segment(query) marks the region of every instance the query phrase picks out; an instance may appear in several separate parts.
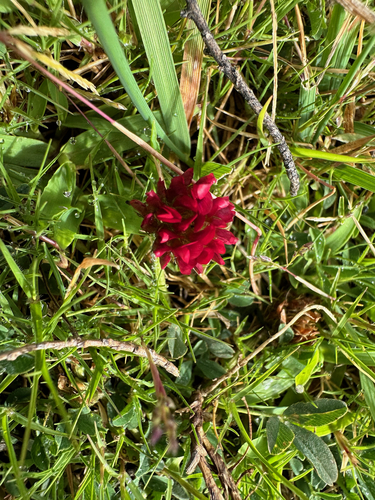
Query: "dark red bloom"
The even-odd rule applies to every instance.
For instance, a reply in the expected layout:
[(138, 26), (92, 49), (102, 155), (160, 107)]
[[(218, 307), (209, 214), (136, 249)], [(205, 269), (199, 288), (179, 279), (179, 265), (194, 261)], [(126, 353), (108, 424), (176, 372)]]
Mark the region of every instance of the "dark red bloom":
[(160, 258), (162, 269), (166, 267), (173, 254), (177, 261), (182, 274), (190, 274), (193, 268), (200, 274), (203, 270), (202, 266), (213, 260), (220, 264), (225, 264), (220, 254), (225, 254), (225, 244), (236, 244), (237, 238), (225, 228), (232, 222), (235, 212), (234, 207), (227, 197), (214, 198), (210, 192), (210, 188), (216, 181), (214, 175), (210, 174), (193, 183), (193, 169), (189, 169), (184, 174), (174, 177), (171, 182), (170, 186), (167, 190), (163, 181), (159, 180), (156, 194), (153, 190), (146, 194), (146, 204), (134, 199), (130, 203), (144, 218), (141, 227), (147, 232), (156, 234), (156, 238), (153, 248), (155, 255)]

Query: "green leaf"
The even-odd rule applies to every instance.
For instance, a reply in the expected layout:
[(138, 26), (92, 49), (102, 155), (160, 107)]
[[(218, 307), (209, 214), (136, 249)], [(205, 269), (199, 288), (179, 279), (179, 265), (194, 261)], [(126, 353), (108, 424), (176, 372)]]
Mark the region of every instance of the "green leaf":
[[(68, 156), (71, 161), (77, 165), (83, 165), (90, 154), (94, 165), (106, 160), (113, 158), (113, 154), (106, 144), (96, 131), (94, 131), (89, 127), (84, 126), (88, 125), (81, 122), (79, 117), (74, 116), (73, 121), (69, 116), (64, 124), (73, 128), (75, 127), (74, 117), (77, 119), (77, 126), (81, 128), (89, 128), (86, 132), (81, 133), (66, 144), (64, 151)], [(119, 153), (133, 149), (137, 146), (134, 142), (116, 129), (111, 124), (100, 118), (90, 118), (90, 120), (103, 136), (108, 140), (115, 150)], [(150, 142), (150, 129), (147, 122), (139, 115), (135, 115), (118, 120), (119, 123), (135, 134), (146, 142)], [(153, 116), (162, 118), (160, 112), (155, 112)], [(96, 151), (95, 157), (91, 154), (96, 147)]]
[(58, 118), (57, 122), (60, 127), (64, 121), (68, 113), (69, 104), (65, 94), (60, 91), (52, 81), (47, 80), (48, 84), (48, 92), (50, 97), (54, 101)]
[(42, 208), (42, 218), (50, 219), (71, 207), (73, 192), (76, 186), (76, 170), (75, 165), (71, 162), (66, 162), (57, 169), (48, 183), (42, 194), (40, 203)]
[[(96, 433), (96, 426), (99, 431), (104, 431), (106, 430), (103, 426), (102, 420), (99, 414), (92, 412), (88, 409), (84, 408), (79, 416), (77, 423), (77, 428), (82, 432), (89, 435), (94, 436)], [(69, 412), (72, 413), (77, 413), (77, 409)]]
[(84, 211), (80, 211), (79, 209), (73, 207), (65, 211), (54, 226), (53, 230), (54, 236), (55, 241), (59, 244), (60, 248), (64, 250), (71, 244), (75, 237), (78, 231), (84, 216)]
[(113, 229), (123, 230), (123, 222), (127, 232), (134, 234), (139, 233), (140, 227), (142, 222), (142, 218), (138, 216), (134, 209), (127, 203), (127, 199), (121, 196), (113, 194), (98, 195), (98, 200), (100, 204), (103, 223), (105, 227)]
[(128, 404), (121, 412), (121, 414), (115, 417), (112, 422), (113, 426), (117, 427), (121, 427), (124, 429), (134, 429), (138, 427), (138, 418), (136, 410), (133, 404)]
[[(341, 225), (332, 233), (326, 238), (326, 244), (325, 246), (327, 251), (330, 249), (331, 255), (335, 255), (347, 242), (351, 237), (356, 229), (355, 223), (351, 217), (347, 217)], [(362, 206), (360, 203), (352, 212), (354, 217), (359, 221), (362, 211)]]
[(49, 469), (50, 461), (49, 457), (45, 449), (43, 441), (44, 441), (41, 434), (35, 438), (31, 450), (31, 456), (35, 464), (40, 470), (44, 471)]
[(288, 427), (292, 430), (295, 436), (293, 443), (296, 448), (300, 451), (313, 466), (321, 480), (327, 484), (332, 486), (338, 477), (338, 471), (335, 459), (326, 443), (320, 438), (313, 433), (301, 427), (288, 423), (287, 422)]
[(0, 133), (0, 141), (3, 152), (3, 159), (5, 164), (9, 164), (18, 165), (22, 167), (40, 167), (48, 148), (47, 144), (41, 141), (24, 137), (17, 137)]
[(216, 362), (206, 358), (201, 358), (197, 360), (197, 367), (203, 372), (205, 377), (212, 380), (219, 377), (223, 375), (226, 371), (223, 367)]
[(324, 234), (319, 230), (314, 228), (310, 228), (309, 231), (310, 236), (313, 242), (314, 250), (317, 263), (320, 263), (323, 257), (325, 248), (325, 241)]
[(303, 370), (296, 376), (295, 381), (296, 386), (303, 386), (309, 381), (311, 376), (315, 371), (320, 359), (320, 352), (318, 347), (317, 347), (312, 357), (307, 364)]
[(190, 138), (183, 104), (176, 73), (167, 32), (159, 0), (134, 0), (132, 4), (145, 49), (160, 106), (170, 139), (175, 143), (178, 148), (186, 154), (190, 153)]
[(167, 331), (168, 345), (171, 357), (177, 359), (183, 356), (187, 352), (187, 348), (184, 342), (181, 330), (178, 325), (171, 324), (168, 328)]
[(335, 421), (344, 415), (348, 410), (347, 406), (343, 401), (331, 399), (320, 399), (310, 403), (305, 403), (301, 402), (293, 404), (284, 412), (283, 416), (289, 418), (287, 419), (300, 425), (317, 427), (329, 424)]
[(35, 357), (29, 354), (25, 354), (20, 356), (16, 359), (12, 361), (0, 361), (0, 370), (7, 373), (8, 375), (12, 375), (25, 373), (32, 369), (35, 364)]
[(340, 165), (332, 170), (334, 177), (338, 179), (343, 180), (357, 186), (372, 192), (375, 192), (375, 177), (369, 173), (366, 172), (358, 168), (348, 165)]
[(12, 11), (16, 8), (11, 1), (12, 0), (0, 0), (0, 13), (8, 13)]
[(218, 180), (232, 172), (233, 168), (226, 165), (219, 164), (215, 162), (209, 162), (211, 161), (204, 163), (201, 167), (201, 177), (211, 174), (209, 173), (213, 173), (216, 179)]
[(359, 477), (359, 480), (360, 488), (364, 496), (365, 499), (366, 497), (366, 500), (375, 500), (375, 486), (374, 482), (373, 477), (368, 477), (368, 476), (364, 474)]
[(236, 307), (246, 307), (250, 305), (254, 302), (254, 297), (249, 295), (241, 295), (235, 294), (227, 300), (232, 305)]
[(325, 4), (324, 0), (322, 2), (316, 3), (312, 1), (307, 1), (306, 6), (310, 22), (311, 28), (309, 35), (310, 36), (315, 39), (319, 38), (322, 30), (326, 27), (326, 19), (323, 13), (325, 8)]
[(266, 427), (267, 434), (268, 448), (270, 453), (276, 455), (284, 452), (292, 443), (294, 439), (294, 435), (292, 431), (277, 417), (271, 417), (268, 421)]
[(365, 400), (370, 410), (371, 415), (374, 422), (375, 422), (375, 390), (374, 383), (368, 378), (366, 374), (359, 372), (361, 384), (364, 394)]

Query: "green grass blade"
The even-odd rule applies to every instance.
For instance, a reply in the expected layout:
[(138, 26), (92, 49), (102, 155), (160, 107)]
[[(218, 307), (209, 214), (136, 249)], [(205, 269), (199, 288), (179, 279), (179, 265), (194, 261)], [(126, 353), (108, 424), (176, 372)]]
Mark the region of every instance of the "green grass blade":
[(372, 51), (375, 44), (375, 37), (372, 36), (368, 41), (364, 49), (361, 53), (356, 59), (350, 69), (336, 93), (330, 102), (330, 108), (328, 112), (322, 117), (312, 141), (314, 143), (318, 140), (330, 118), (334, 112), (336, 108), (336, 104), (338, 104), (345, 93), (349, 87), (354, 78), (356, 74), (367, 57)]
[(352, 166), (348, 165), (342, 165), (333, 169), (333, 173), (334, 177), (345, 181), (374, 193), (375, 191), (375, 177), (371, 174)]
[(6, 261), (13, 273), (18, 283), (28, 298), (28, 299), (32, 299), (32, 289), (30, 285), (26, 278), (14, 260), (11, 254), (6, 246), (2, 240), (0, 240), (0, 249)]
[(155, 119), (142, 94), (131, 71), (128, 61), (122, 49), (110, 17), (103, 0), (98, 0), (94, 2), (90, 0), (83, 0), (82, 2), (87, 14), (97, 33), (105, 51), (121, 83), (135, 106), (143, 118), (151, 124), (155, 123), (156, 128), (158, 135), (170, 149), (174, 151), (179, 158), (184, 161), (189, 162), (187, 155), (171, 140), (161, 126)]
[(166, 127), (171, 139), (178, 147), (182, 151), (187, 155), (190, 150), (190, 138), (182, 100), (167, 32), (159, 0), (135, 0), (132, 4), (147, 56), (149, 62), (152, 69), (152, 76)]

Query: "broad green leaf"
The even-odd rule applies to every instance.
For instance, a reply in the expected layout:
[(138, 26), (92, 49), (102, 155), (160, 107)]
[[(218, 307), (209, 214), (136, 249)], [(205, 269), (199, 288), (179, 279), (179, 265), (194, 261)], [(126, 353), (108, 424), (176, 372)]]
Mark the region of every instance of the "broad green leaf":
[(226, 371), (223, 367), (216, 362), (212, 360), (205, 358), (201, 358), (197, 360), (197, 367), (203, 372), (205, 377), (212, 380), (219, 377), (223, 375)]
[(76, 186), (76, 169), (74, 164), (70, 162), (66, 162), (57, 169), (48, 183), (42, 194), (40, 202), (42, 210), (41, 214), (44, 219), (50, 219), (71, 207), (73, 192)]
[(18, 137), (0, 133), (0, 144), (3, 150), (3, 159), (5, 164), (9, 164), (18, 165), (22, 167), (40, 167), (48, 148), (48, 144), (38, 140), (25, 137)]
[[(299, 98), (299, 102), (300, 118), (298, 124), (299, 130), (313, 115), (315, 107), (316, 91), (315, 84), (311, 87), (305, 87), (306, 83), (305, 85), (301, 85)], [(300, 131), (299, 134), (302, 140), (305, 140), (309, 138), (312, 132), (312, 126), (308, 126)]]
[(316, 368), (319, 362), (320, 357), (320, 353), (319, 348), (316, 348), (311, 359), (309, 361), (305, 368), (296, 376), (295, 381), (296, 386), (304, 386), (309, 380), (311, 376), (316, 370)]
[(123, 230), (123, 223), (127, 231), (132, 234), (138, 234), (140, 229), (142, 218), (138, 216), (134, 209), (127, 203), (127, 199), (119, 195), (111, 194), (98, 195), (98, 200), (100, 204), (103, 223), (105, 227), (113, 229)]
[(310, 403), (305, 403), (301, 402), (293, 404), (284, 412), (283, 416), (288, 418), (292, 422), (305, 426), (312, 426), (316, 427), (330, 424), (330, 423), (334, 422), (345, 414), (348, 410), (347, 406), (343, 401), (331, 399), (320, 399)]
[(368, 378), (366, 374), (359, 372), (362, 389), (364, 393), (365, 400), (370, 410), (371, 415), (374, 422), (375, 422), (375, 390), (374, 383)]
[(225, 165), (220, 164), (213, 162), (205, 162), (201, 167), (201, 177), (211, 174), (212, 172), (217, 180), (232, 172), (232, 168)]
[[(28, 112), (29, 116), (37, 121), (43, 118), (46, 109), (47, 103), (48, 84), (49, 80), (44, 79), (41, 84), (37, 90), (38, 94), (34, 94), (29, 100), (28, 105)], [(38, 125), (32, 126), (35, 133), (38, 129)]]
[(20, 356), (12, 361), (0, 361), (0, 371), (5, 372), (9, 375), (21, 374), (29, 371), (33, 368), (35, 364), (35, 357), (29, 354), (25, 354)]
[(190, 138), (182, 100), (167, 32), (159, 0), (133, 0), (132, 4), (147, 56), (150, 65), (150, 69), (155, 86), (162, 113), (170, 139), (176, 144), (178, 148), (186, 154), (190, 153)]
[[(355, 223), (351, 217), (347, 217), (341, 225), (332, 233), (326, 238), (326, 251), (330, 250), (331, 255), (335, 255), (347, 242), (349, 240), (356, 229)], [(360, 203), (352, 212), (354, 217), (359, 221), (362, 211), (362, 206)]]
[[(96, 131), (87, 126), (87, 122), (82, 122), (79, 117), (75, 117), (77, 120), (77, 126), (73, 118), (68, 117), (64, 124), (70, 127), (88, 128), (88, 130), (71, 139), (65, 146), (64, 151), (72, 162), (77, 165), (83, 165), (88, 155), (92, 155), (92, 161), (94, 165), (113, 158), (113, 154), (106, 144)], [(118, 153), (135, 148), (136, 144), (130, 139), (116, 129), (110, 124), (101, 118), (89, 118), (93, 124)], [(150, 128), (145, 120), (139, 115), (134, 115), (117, 121), (146, 142), (150, 141)], [(154, 117), (161, 117), (160, 112), (155, 112)], [(95, 156), (93, 156), (93, 149), (97, 149)]]
[(40, 433), (34, 440), (31, 450), (31, 456), (37, 468), (44, 471), (49, 469), (50, 461), (48, 454), (45, 448), (43, 436)]
[(171, 357), (177, 359), (183, 356), (187, 352), (187, 348), (184, 342), (181, 330), (178, 325), (171, 324), (168, 328), (167, 331), (168, 345)]
[(136, 410), (133, 403), (131, 403), (124, 408), (121, 412), (121, 414), (115, 417), (112, 422), (113, 426), (117, 427), (121, 427), (124, 429), (133, 429), (138, 427), (138, 418)]
[(78, 231), (84, 216), (84, 212), (74, 207), (69, 209), (64, 212), (56, 223), (53, 228), (54, 238), (59, 245), (61, 249), (65, 249), (71, 244), (75, 237)]
[(368, 476), (364, 474), (360, 474), (362, 475), (359, 475), (359, 480), (360, 488), (366, 500), (375, 500), (375, 484), (373, 478)]
[[(87, 408), (84, 408), (79, 416), (77, 423), (77, 428), (82, 432), (91, 436), (95, 436), (96, 432), (96, 428), (101, 431), (105, 431), (102, 420), (99, 414), (92, 412)], [(79, 410), (70, 410), (69, 413), (76, 414)]]
[(48, 80), (48, 92), (50, 97), (54, 101), (58, 118), (57, 122), (58, 126), (61, 126), (65, 119), (68, 113), (69, 104), (67, 98), (64, 93), (61, 92), (52, 81)]
[(317, 263), (320, 263), (323, 257), (324, 253), (325, 245), (325, 241), (324, 234), (319, 230), (314, 228), (310, 228), (309, 231), (310, 236), (313, 242), (313, 245), (316, 259)]
[(250, 393), (247, 388), (240, 391), (235, 397), (236, 399), (242, 397), (246, 394), (247, 403), (250, 405), (258, 404), (275, 398), (294, 385), (295, 381), (295, 377), (304, 367), (304, 365), (292, 356), (282, 363), (284, 368), (277, 373), (278, 376), (266, 377), (258, 386), (255, 381), (255, 386), (253, 389), (253, 382), (250, 387), (251, 391)]
[(310, 36), (315, 39), (319, 39), (322, 30), (326, 28), (326, 19), (324, 15), (322, 15), (325, 8), (325, 4), (324, 0), (318, 3), (308, 0), (306, 4), (306, 8), (308, 13), (309, 18), (311, 27), (309, 35)]
[(232, 305), (236, 307), (246, 307), (250, 305), (254, 302), (254, 297), (249, 295), (241, 295), (235, 294), (227, 300)]
[(348, 165), (340, 165), (332, 170), (334, 177), (340, 179), (367, 190), (375, 193), (375, 177), (369, 173), (366, 172), (358, 168)]
[(338, 475), (337, 465), (333, 455), (326, 443), (320, 438), (313, 433), (301, 427), (288, 423), (287, 422), (288, 427), (292, 430), (295, 436), (293, 443), (295, 447), (299, 450), (314, 467), (319, 477), (326, 483), (330, 485), (333, 485), (337, 479)]
[(218, 338), (213, 337), (205, 333), (193, 330), (195, 336), (204, 340), (208, 347), (211, 352), (216, 356), (222, 358), (230, 358), (234, 356), (234, 352), (231, 346), (222, 340)]
[(271, 417), (268, 421), (266, 426), (268, 446), (269, 453), (276, 455), (284, 452), (292, 443), (294, 439), (293, 431), (288, 428), (278, 417)]
[(10, 1), (12, 0), (1, 0), (0, 3), (0, 13), (8, 13), (16, 9), (16, 6)]

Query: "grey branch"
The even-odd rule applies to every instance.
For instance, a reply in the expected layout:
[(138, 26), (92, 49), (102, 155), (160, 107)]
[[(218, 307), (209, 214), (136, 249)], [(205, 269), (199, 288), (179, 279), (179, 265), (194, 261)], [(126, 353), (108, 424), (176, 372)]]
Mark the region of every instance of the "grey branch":
[[(0, 352), (0, 361), (13, 361), (22, 355), (39, 350), (55, 349), (60, 350), (66, 348), (79, 348), (86, 349), (90, 347), (108, 347), (118, 351), (125, 351), (140, 357), (147, 358), (146, 350), (142, 347), (131, 342), (124, 342), (111, 339), (89, 339), (85, 340), (81, 339), (74, 339), (67, 341), (50, 341), (33, 344), (29, 344), (13, 350)], [(148, 349), (155, 364), (162, 367), (168, 372), (177, 377), (179, 376), (179, 371), (175, 365), (162, 356), (157, 353), (152, 349)]]
[[(240, 74), (223, 53), (212, 35), (199, 7), (196, 0), (186, 0), (187, 8), (181, 12), (181, 17), (185, 17), (191, 19), (196, 25), (201, 34), (206, 47), (206, 52), (215, 59), (220, 69), (234, 85), (235, 88), (246, 101), (258, 116), (263, 108), (253, 92), (248, 86)], [(267, 112), (264, 117), (264, 123), (281, 154), (290, 183), (290, 192), (292, 196), (297, 195), (299, 187), (299, 176), (291, 153), (286, 143), (285, 139)]]

